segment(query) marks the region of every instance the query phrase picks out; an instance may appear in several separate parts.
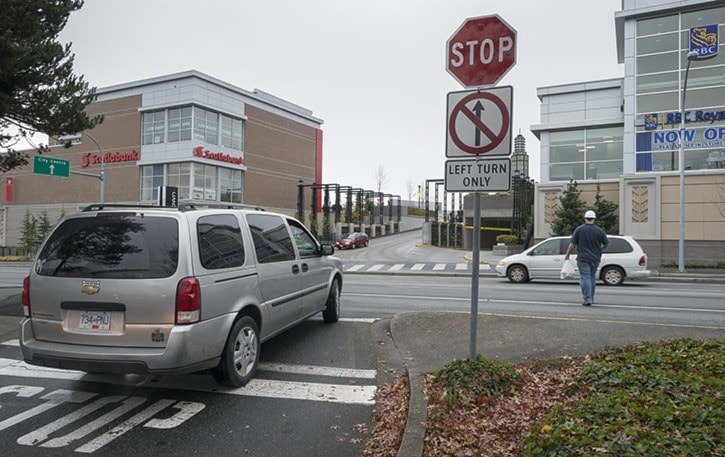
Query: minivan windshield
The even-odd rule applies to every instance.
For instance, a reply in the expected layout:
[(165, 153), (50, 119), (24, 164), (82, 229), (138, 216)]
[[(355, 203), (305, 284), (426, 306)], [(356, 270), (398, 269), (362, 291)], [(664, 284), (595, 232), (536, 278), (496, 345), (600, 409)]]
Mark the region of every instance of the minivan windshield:
[(35, 268), (37, 274), (45, 276), (123, 278), (133, 279), (142, 278), (160, 278), (172, 276), (178, 267), (178, 224), (175, 218), (167, 217), (151, 217), (133, 214), (109, 215), (99, 214), (94, 217), (71, 218), (66, 220), (54, 231), (38, 256)]

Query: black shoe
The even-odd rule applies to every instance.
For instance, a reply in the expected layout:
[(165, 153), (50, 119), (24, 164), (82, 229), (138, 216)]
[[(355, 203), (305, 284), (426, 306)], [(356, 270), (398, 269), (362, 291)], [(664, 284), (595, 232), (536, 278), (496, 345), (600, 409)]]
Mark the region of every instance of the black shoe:
[(591, 306), (592, 303), (588, 302), (584, 302), (583, 304), (582, 302), (582, 306)]

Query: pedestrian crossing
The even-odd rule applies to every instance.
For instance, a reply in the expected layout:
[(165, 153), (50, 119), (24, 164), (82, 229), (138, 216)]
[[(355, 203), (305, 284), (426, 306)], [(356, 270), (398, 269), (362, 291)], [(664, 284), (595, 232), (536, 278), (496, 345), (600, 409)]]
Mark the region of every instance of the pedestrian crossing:
[[(470, 274), (472, 267), (470, 263), (453, 263), (449, 262), (445, 263), (432, 262), (426, 263), (398, 263), (362, 262), (348, 261), (343, 263), (343, 269), (345, 273), (425, 273), (462, 274)], [(490, 274), (494, 272), (492, 265), (482, 263), (479, 267), (479, 273), (484, 274)]]

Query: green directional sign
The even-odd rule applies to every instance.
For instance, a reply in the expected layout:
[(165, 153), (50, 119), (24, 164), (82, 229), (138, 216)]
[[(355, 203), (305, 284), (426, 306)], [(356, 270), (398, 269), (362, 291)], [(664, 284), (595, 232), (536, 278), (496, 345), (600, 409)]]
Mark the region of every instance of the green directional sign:
[(48, 175), (62, 177), (69, 177), (70, 171), (70, 161), (51, 157), (36, 155), (33, 162), (33, 173), (38, 174)]

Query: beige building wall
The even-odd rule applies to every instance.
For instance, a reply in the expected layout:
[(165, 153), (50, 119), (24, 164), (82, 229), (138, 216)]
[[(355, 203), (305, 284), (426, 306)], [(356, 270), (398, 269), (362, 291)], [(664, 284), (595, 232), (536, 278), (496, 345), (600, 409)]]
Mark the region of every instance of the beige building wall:
[(246, 111), (247, 119), (245, 123), (245, 163), (248, 167), (244, 175), (244, 203), (253, 205), (257, 204), (289, 213), (296, 211), (297, 193), (297, 185), (300, 180), (307, 184), (314, 182), (316, 166), (316, 129), (293, 121), (247, 104)]

